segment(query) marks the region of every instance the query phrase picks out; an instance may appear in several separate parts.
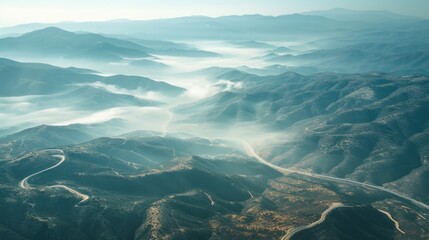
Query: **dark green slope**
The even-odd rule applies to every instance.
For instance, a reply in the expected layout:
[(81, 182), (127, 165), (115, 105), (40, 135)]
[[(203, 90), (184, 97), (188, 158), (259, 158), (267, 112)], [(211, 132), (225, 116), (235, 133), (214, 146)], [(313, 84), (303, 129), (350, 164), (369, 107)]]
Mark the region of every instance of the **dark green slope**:
[(359, 206), (355, 207), (349, 207), (334, 209), (326, 218), (322, 223), (301, 231), (297, 233), (290, 238), (292, 240), (314, 240), (321, 239), (344, 240), (344, 239), (351, 240), (371, 239), (372, 240), (385, 240), (402, 239), (399, 231), (395, 229), (394, 223), (383, 213), (382, 213), (370, 206)]

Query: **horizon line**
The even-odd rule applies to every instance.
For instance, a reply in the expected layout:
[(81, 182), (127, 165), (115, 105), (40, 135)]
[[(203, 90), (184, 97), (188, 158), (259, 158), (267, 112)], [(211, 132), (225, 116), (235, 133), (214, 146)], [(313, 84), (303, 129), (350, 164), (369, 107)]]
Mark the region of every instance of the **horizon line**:
[(425, 20), (429, 19), (424, 17), (419, 16), (407, 15), (390, 11), (384, 10), (357, 10), (345, 8), (330, 8), (328, 9), (318, 10), (299, 12), (288, 13), (276, 15), (269, 15), (257, 13), (234, 14), (228, 15), (207, 15), (199, 14), (183, 15), (167, 17), (153, 18), (140, 18), (142, 19), (134, 18), (114, 18), (110, 19), (90, 20), (77, 21), (71, 20), (56, 21), (48, 22), (40, 21), (20, 23), (12, 25), (8, 25), (2, 26), (0, 24), (0, 29), (12, 28), (22, 26), (36, 24), (53, 24), (76, 23), (100, 23), (105, 22), (138, 21), (150, 21), (167, 20), (184, 18), (201, 17), (211, 18), (213, 19), (225, 17), (237, 17), (252, 16), (275, 17), (298, 15), (315, 16), (322, 17), (334, 20), (336, 20), (331, 18), (315, 14), (309, 14), (311, 13), (327, 11), (336, 10), (345, 10), (353, 12), (364, 12), (379, 13), (383, 12), (405, 17), (415, 18), (418, 19)]

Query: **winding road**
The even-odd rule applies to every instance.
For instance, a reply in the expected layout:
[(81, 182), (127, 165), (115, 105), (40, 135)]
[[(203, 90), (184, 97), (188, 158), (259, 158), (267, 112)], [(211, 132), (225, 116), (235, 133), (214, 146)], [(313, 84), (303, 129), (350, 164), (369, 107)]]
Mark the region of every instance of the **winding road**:
[(290, 229), (285, 236), (282, 237), (281, 240), (286, 240), (290, 239), (293, 235), (300, 231), (308, 229), (318, 225), (319, 224), (321, 224), (332, 211), (337, 208), (344, 207), (348, 207), (341, 203), (333, 203), (330, 207), (323, 212), (319, 220), (316, 221), (310, 224), (293, 228)]
[[(370, 189), (381, 191), (387, 193), (404, 200), (408, 201), (417, 206), (426, 210), (429, 210), (429, 206), (421, 202), (403, 194), (387, 189), (383, 187), (360, 182), (352, 180), (317, 174), (310, 173), (286, 168), (275, 165), (267, 161), (258, 155), (250, 144), (246, 141), (242, 139), (234, 138), (242, 144), (245, 150), (248, 155), (255, 158), (261, 163), (266, 165), (282, 173), (287, 174), (293, 173), (314, 178), (330, 181), (349, 184), (351, 185), (363, 187)], [(282, 237), (281, 240), (285, 240), (290, 238), (294, 234), (300, 231), (321, 223), (332, 210), (339, 207), (343, 207), (343, 205), (334, 204), (324, 212), (319, 220), (309, 225), (298, 227), (288, 231), (285, 236)], [(386, 214), (395, 224), (396, 229), (403, 234), (406, 233), (399, 228), (399, 224), (387, 211), (382, 211), (382, 213)]]
[(378, 190), (387, 193), (391, 194), (399, 198), (410, 202), (417, 206), (426, 210), (429, 210), (429, 205), (426, 204), (412, 198), (403, 194), (387, 189), (383, 187), (360, 182), (348, 179), (338, 178), (336, 177), (317, 174), (281, 167), (268, 162), (257, 154), (249, 143), (242, 139), (238, 139), (242, 144), (247, 154), (253, 157), (259, 161), (259, 162), (279, 171), (286, 174), (294, 173), (305, 176), (336, 182), (342, 183), (346, 183), (352, 185), (364, 187), (371, 189)]
[[(59, 149), (47, 149), (49, 150), (44, 150), (39, 152), (52, 152), (51, 156), (60, 159), (60, 161), (54, 165), (52, 166), (32, 174), (26, 177), (22, 180), (19, 183), (19, 187), (26, 190), (34, 189), (29, 185), (28, 180), (31, 178), (35, 176), (56, 168), (62, 164), (66, 159), (65, 155), (63, 150)], [(58, 185), (47, 186), (47, 188), (61, 188), (66, 190), (76, 196), (82, 199), (77, 205), (86, 201), (90, 198), (89, 196), (81, 193), (64, 185)]]
[(205, 192), (204, 192), (210, 202), (210, 205), (213, 206), (215, 205), (215, 203), (212, 198), (211, 195)]
[(59, 149), (51, 149), (47, 150), (39, 151), (41, 152), (56, 152), (57, 154), (50, 155), (53, 157), (61, 159), (60, 160), (58, 163), (52, 166), (38, 172), (32, 174), (26, 177), (22, 180), (19, 183), (19, 187), (25, 189), (31, 189), (30, 184), (29, 186), (28, 181), (30, 178), (55, 168), (61, 165), (65, 160), (65, 156), (63, 150)]
[[(283, 240), (288, 240), (294, 235), (299, 232), (303, 230), (309, 229), (323, 223), (328, 215), (335, 209), (348, 207), (350, 207), (338, 202), (331, 204), (331, 206), (322, 213), (320, 219), (310, 224), (297, 227), (289, 229), (287, 233), (280, 239)], [(404, 235), (405, 233), (400, 227), (399, 222), (394, 219), (389, 212), (383, 210), (377, 209), (380, 212), (384, 214), (395, 224), (395, 228), (400, 232)]]
[(382, 210), (378, 209), (378, 211), (384, 214), (395, 224), (395, 228), (400, 232), (403, 234), (405, 234), (405, 233), (400, 227), (399, 222), (394, 219), (389, 212)]
[(49, 188), (61, 188), (66, 190), (76, 196), (82, 199), (81, 201), (76, 204), (77, 205), (82, 203), (88, 200), (89, 200), (90, 197), (87, 195), (81, 193), (64, 185), (53, 185), (51, 186), (46, 187)]

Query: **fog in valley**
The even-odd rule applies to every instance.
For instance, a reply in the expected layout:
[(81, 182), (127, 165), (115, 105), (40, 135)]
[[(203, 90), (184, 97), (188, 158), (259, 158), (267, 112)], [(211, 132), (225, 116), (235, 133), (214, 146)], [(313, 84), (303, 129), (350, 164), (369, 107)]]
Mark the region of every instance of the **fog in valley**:
[(275, 16), (241, 15), (215, 17), (196, 16), (148, 20), (125, 20), (83, 22), (35, 23), (0, 28), (0, 217), (0, 230), (0, 239), (295, 239), (387, 239), (429, 239), (429, 233), (429, 46), (429, 24), (426, 18), (379, 11), (359, 11), (337, 8), (329, 10)]
[[(157, 131), (161, 134), (166, 131), (191, 133), (196, 136), (205, 137), (252, 137), (259, 139), (270, 138), (273, 142), (272, 136), (278, 134), (263, 125), (253, 121), (247, 121), (243, 123), (222, 125), (199, 122), (188, 123), (190, 114), (175, 110), (187, 108), (189, 104), (215, 95), (219, 93), (240, 90), (245, 84), (241, 81), (232, 81), (228, 79), (216, 78), (218, 74), (235, 69), (248, 69), (261, 70), (274, 64), (264, 60), (264, 56), (271, 53), (273, 49), (284, 47), (298, 49), (305, 48), (305, 43), (291, 42), (277, 42), (235, 41), (226, 42), (218, 41), (182, 41), (180, 44), (204, 51), (215, 53), (216, 57), (202, 57), (152, 55), (152, 57), (143, 59), (156, 62), (165, 65), (164, 70), (150, 67), (137, 67), (132, 65), (132, 61), (137, 61), (142, 59), (123, 58), (119, 61), (89, 61), (84, 59), (42, 58), (36, 56), (30, 57), (11, 53), (5, 55), (10, 59), (23, 62), (39, 62), (65, 68), (77, 68), (88, 69), (87, 74), (103, 76), (128, 75), (146, 77), (154, 80), (168, 83), (185, 89), (183, 93), (177, 96), (171, 96), (155, 91), (148, 91), (140, 87), (129, 89), (100, 81), (85, 83), (69, 84), (53, 95), (35, 95), (16, 97), (2, 97), (0, 101), (3, 110), (1, 115), (2, 127), (0, 131), (6, 133), (44, 124), (58, 126), (65, 126), (73, 124), (99, 124), (108, 123), (109, 128), (112, 120), (119, 120), (116, 127), (120, 134), (140, 130)], [(145, 106), (137, 107), (133, 105), (108, 107), (88, 107), (93, 103), (80, 101), (63, 101), (61, 97), (79, 88), (93, 88), (101, 91), (123, 96), (128, 95), (138, 99), (154, 102), (156, 106)], [(263, 46), (247, 47), (251, 43), (256, 43)], [(277, 74), (266, 69), (266, 75)], [(118, 131), (112, 131), (111, 136), (117, 135)], [(304, 53), (294, 49), (295, 54)], [(293, 62), (288, 64), (293, 67)]]

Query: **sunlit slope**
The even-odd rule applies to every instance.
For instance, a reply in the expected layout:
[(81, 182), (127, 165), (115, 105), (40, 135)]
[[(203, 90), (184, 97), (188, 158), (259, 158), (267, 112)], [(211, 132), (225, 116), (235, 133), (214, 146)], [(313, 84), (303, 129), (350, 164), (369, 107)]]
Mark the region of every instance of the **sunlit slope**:
[[(328, 216), (318, 228), (333, 231), (333, 236), (377, 234), (382, 237), (397, 233), (392, 222), (388, 217), (374, 209), (380, 204), (389, 211), (397, 202), (382, 193), (367, 191), (347, 185), (340, 188), (335, 184), (296, 175), (285, 176), (247, 156), (240, 147), (229, 141), (191, 137), (177, 137), (173, 134), (161, 137), (154, 132), (135, 132), (112, 138), (102, 138), (71, 146), (63, 146), (65, 160), (61, 165), (47, 172), (35, 176), (28, 181), (33, 189), (17, 189), (19, 181), (31, 174), (54, 165), (59, 161), (48, 151), (35, 151), (0, 163), (1, 201), (1, 213), (9, 214), (7, 218), (0, 217), (2, 235), (10, 239), (21, 238), (41, 239), (40, 235), (56, 238), (60, 235), (62, 239), (73, 239), (78, 235), (82, 240), (109, 236), (113, 239), (145, 239), (168, 235), (176, 239), (242, 238), (279, 239), (285, 236), (291, 229), (310, 224), (332, 203), (339, 202), (346, 204), (367, 203), (375, 207), (356, 207), (337, 210)], [(395, 212), (395, 218), (402, 222), (406, 219), (412, 223), (400, 227), (414, 236), (428, 236), (420, 221), (411, 221), (419, 217), (413, 210), (404, 214)], [(347, 224), (360, 223), (364, 217), (377, 218), (377, 224), (362, 225), (357, 229), (345, 228)], [(48, 187), (60, 184), (84, 194), (90, 198), (83, 203), (79, 197), (61, 188)], [(20, 135), (24, 139), (31, 139), (32, 134)], [(48, 140), (50, 135), (41, 135), (41, 140)], [(27, 227), (35, 227), (34, 231), (27, 231)], [(27, 207), (28, 202), (37, 207)], [(304, 203), (312, 208), (302, 208)], [(295, 237), (306, 233), (299, 231)], [(20, 201), (9, 201), (12, 197)]]
[[(241, 82), (243, 87), (229, 91), (223, 92), (193, 104), (177, 108), (190, 116), (187, 121), (210, 122), (214, 126), (231, 130), (240, 128), (242, 123), (264, 125), (279, 135), (278, 139), (267, 135), (267, 140), (260, 149), (264, 157), (279, 165), (292, 166), (310, 171), (355, 179), (362, 182), (366, 181), (380, 185), (385, 183), (394, 188), (406, 185), (407, 189), (400, 187), (405, 191), (427, 201), (427, 192), (423, 189), (427, 178), (426, 141), (429, 106), (429, 78), (422, 75), (398, 76), (383, 74), (357, 74), (347, 75), (326, 73), (305, 76), (289, 73), (273, 77), (259, 77), (242, 73), (230, 75), (230, 81)], [(411, 182), (422, 183), (413, 186)], [(227, 79), (225, 73), (222, 78)]]
[[(32, 152), (12, 161), (2, 163), (0, 168), (4, 174), (0, 179), (2, 183), (2, 196), (9, 195), (35, 202), (37, 209), (26, 209), (23, 201), (6, 204), (7, 209), (23, 209), (11, 219), (1, 219), (3, 235), (9, 238), (22, 237), (37, 239), (39, 234), (54, 237), (61, 233), (64, 239), (71, 239), (78, 235), (84, 239), (102, 236), (110, 236), (114, 238), (131, 238), (135, 234), (137, 239), (145, 239), (162, 230), (150, 223), (155, 223), (160, 226), (167, 226), (173, 218), (166, 216), (151, 216), (150, 211), (173, 212), (180, 225), (187, 226), (185, 236), (192, 239), (196, 236), (201, 236), (199, 232), (204, 228), (203, 238), (208, 238), (212, 233), (210, 219), (233, 213), (240, 213), (247, 200), (260, 193), (266, 188), (268, 179), (280, 176), (277, 172), (261, 164), (249, 161), (238, 151), (221, 143), (198, 138), (148, 137), (142, 132), (118, 138), (102, 138), (75, 146), (65, 147), (65, 161), (59, 167), (31, 179), (29, 183), (32, 187), (31, 192), (26, 190), (18, 191), (12, 187), (21, 179), (33, 172), (41, 170), (59, 161), (45, 152)], [(49, 222), (62, 222), (49, 229), (43, 227), (31, 232), (21, 229), (16, 224), (16, 220), (27, 226), (49, 223), (40, 222), (41, 218), (27, 218), (27, 216), (43, 216), (50, 218)], [(76, 197), (61, 189), (45, 187), (57, 184), (62, 184), (88, 195), (90, 199), (84, 204), (76, 206)], [(171, 234), (179, 234), (182, 229), (173, 227), (162, 231), (167, 231)], [(119, 219), (123, 223), (118, 230), (110, 231)], [(210, 159), (192, 156), (196, 154), (209, 157)], [(48, 139), (51, 137), (43, 134), (42, 139)], [(89, 222), (95, 223), (100, 227), (96, 227)], [(225, 173), (221, 168), (229, 169)], [(10, 229), (17, 229), (13, 234)], [(9, 210), (1, 209), (3, 213)], [(56, 212), (54, 219), (52, 213)], [(216, 155), (218, 159), (212, 157)]]

